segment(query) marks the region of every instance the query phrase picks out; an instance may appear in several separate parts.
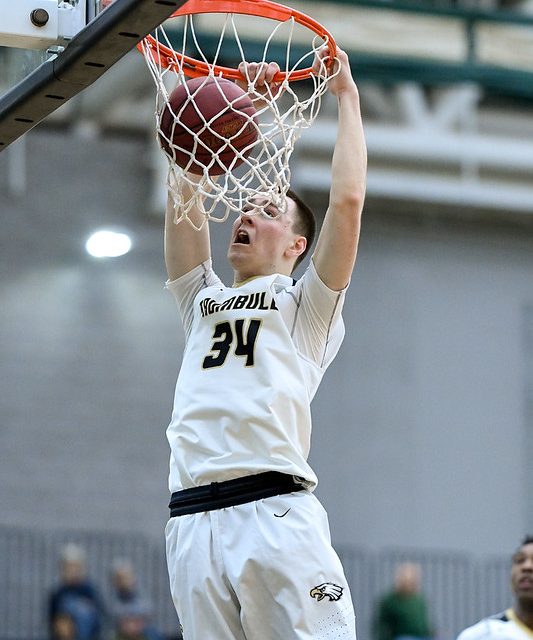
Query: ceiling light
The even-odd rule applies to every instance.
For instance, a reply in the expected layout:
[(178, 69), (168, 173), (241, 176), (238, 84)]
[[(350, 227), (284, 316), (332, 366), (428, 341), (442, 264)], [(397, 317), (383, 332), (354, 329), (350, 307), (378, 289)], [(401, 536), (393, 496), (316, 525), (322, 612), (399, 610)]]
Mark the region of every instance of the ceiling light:
[(95, 258), (100, 258), (119, 257), (129, 252), (132, 246), (132, 242), (130, 236), (125, 233), (108, 230), (100, 230), (93, 233), (86, 242), (85, 247), (88, 253)]

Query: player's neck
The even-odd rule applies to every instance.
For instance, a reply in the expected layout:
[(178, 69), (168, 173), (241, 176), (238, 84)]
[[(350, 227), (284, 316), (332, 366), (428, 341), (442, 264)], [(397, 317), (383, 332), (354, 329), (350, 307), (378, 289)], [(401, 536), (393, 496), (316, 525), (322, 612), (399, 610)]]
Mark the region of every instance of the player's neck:
[(517, 619), (524, 625), (529, 628), (530, 631), (533, 632), (533, 601), (517, 601), (514, 606), (512, 610)]

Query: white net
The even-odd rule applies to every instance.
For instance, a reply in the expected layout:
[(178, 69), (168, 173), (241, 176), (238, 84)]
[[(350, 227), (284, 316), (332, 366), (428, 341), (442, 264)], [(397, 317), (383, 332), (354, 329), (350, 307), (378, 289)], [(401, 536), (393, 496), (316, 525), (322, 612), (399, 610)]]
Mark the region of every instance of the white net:
[[(185, 219), (198, 229), (208, 220), (224, 222), (231, 211), (238, 212), (260, 195), (283, 211), (291, 176), (289, 162), (296, 142), (303, 130), (311, 125), (317, 116), (326, 87), (328, 72), (324, 59), (319, 60), (319, 70), (301, 82), (293, 82), (294, 77), (313, 66), (318, 50), (328, 44), (326, 40), (303, 27), (292, 17), (284, 22), (233, 14), (199, 14), (174, 18), (158, 28), (153, 36), (141, 42), (141, 49), (155, 82), (157, 91), (156, 110), (157, 138), (168, 159), (168, 188), (175, 205), (175, 222)], [(227, 91), (228, 80), (222, 79), (221, 63), (228, 60), (235, 70), (240, 63), (278, 63), (283, 74), (270, 85), (256, 86), (249, 73), (241, 82), (244, 92)], [(208, 83), (217, 82), (214, 104), (200, 110), (194, 100)], [(192, 59), (202, 62), (202, 77), (190, 80)], [(199, 224), (197, 211), (203, 214)], [(173, 98), (180, 93), (179, 103)]]

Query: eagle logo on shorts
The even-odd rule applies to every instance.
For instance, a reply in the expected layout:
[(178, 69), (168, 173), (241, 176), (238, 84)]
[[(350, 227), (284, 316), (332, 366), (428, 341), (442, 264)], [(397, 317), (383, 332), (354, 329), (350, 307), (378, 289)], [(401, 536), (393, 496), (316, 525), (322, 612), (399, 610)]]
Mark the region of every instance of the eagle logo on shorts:
[(343, 593), (343, 588), (333, 583), (327, 582), (320, 585), (313, 587), (310, 592), (310, 596), (318, 601), (320, 601), (327, 597), (331, 601), (336, 601), (340, 599)]

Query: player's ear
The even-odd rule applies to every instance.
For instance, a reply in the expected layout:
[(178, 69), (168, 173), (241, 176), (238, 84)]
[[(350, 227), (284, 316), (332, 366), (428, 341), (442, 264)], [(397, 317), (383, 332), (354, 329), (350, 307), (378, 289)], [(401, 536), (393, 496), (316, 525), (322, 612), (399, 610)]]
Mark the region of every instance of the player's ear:
[(303, 236), (297, 236), (293, 240), (289, 246), (287, 250), (287, 255), (291, 257), (295, 258), (302, 254), (305, 250), (307, 245), (307, 239)]

